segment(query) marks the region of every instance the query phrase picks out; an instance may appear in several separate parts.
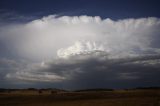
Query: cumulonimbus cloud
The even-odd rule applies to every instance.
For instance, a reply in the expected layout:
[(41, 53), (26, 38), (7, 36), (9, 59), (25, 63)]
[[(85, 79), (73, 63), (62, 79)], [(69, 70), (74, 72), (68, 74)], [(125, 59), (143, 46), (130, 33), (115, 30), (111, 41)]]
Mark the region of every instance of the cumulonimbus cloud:
[(108, 18), (106, 19), (102, 19), (98, 16), (94, 17), (88, 16), (66, 16), (58, 17), (54, 15), (50, 15), (41, 19), (34, 20), (25, 24), (11, 25), (5, 27), (1, 26), (1, 39), (5, 43), (4, 45), (11, 49), (17, 54), (23, 57), (41, 61), (50, 59), (51, 58), (56, 58), (58, 50), (62, 48), (67, 48), (73, 45), (78, 41), (83, 41), (83, 43), (91, 42), (88, 46), (88, 48), (90, 44), (97, 44), (103, 47), (104, 51), (107, 51), (108, 53), (117, 55), (119, 54), (123, 55), (134, 54), (139, 54), (144, 51), (147, 52), (157, 52), (159, 48), (157, 44), (159, 40), (159, 35), (160, 19), (152, 17), (150, 18), (130, 19), (126, 19), (115, 21)]
[[(110, 83), (118, 81), (121, 85), (124, 81), (127, 86), (131, 82), (136, 85), (137, 80), (147, 85), (146, 80), (151, 82), (155, 82), (154, 85), (158, 84), (159, 78), (156, 76), (160, 74), (159, 70), (160, 70), (159, 64), (160, 48), (159, 44), (160, 38), (160, 19), (154, 17), (134, 19), (127, 19), (119, 20), (115, 21), (108, 18), (106, 19), (102, 19), (98, 16), (94, 17), (90, 16), (65, 16), (59, 17), (55, 15), (51, 15), (40, 19), (34, 20), (28, 23), (16, 24), (8, 25), (0, 27), (0, 40), (5, 47), (20, 59), (27, 59), (27, 66), (23, 64), (21, 68), (14, 69), (14, 72), (10, 71), (6, 74), (6, 79), (13, 79), (29, 81), (36, 82), (57, 82), (65, 85), (66, 84), (71, 87), (102, 87), (100, 86), (107, 87), (104, 83)], [(107, 84), (111, 87), (116, 87), (116, 84)]]

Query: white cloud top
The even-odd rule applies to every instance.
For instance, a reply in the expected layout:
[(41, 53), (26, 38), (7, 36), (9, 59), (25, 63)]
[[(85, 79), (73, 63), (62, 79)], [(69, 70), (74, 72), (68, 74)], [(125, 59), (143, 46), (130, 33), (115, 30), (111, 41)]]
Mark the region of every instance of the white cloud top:
[(82, 54), (86, 54), (96, 51), (105, 51), (103, 45), (98, 45), (97, 43), (88, 41), (76, 41), (74, 45), (67, 48), (66, 49), (62, 48), (57, 51), (57, 53), (58, 57), (63, 58), (68, 58), (72, 56)]
[[(154, 48), (154, 51), (157, 47), (154, 44), (154, 42), (158, 42), (157, 38), (159, 33), (160, 21), (158, 18), (149, 18), (131, 19), (127, 19), (115, 21), (108, 18), (106, 19), (102, 19), (98, 16), (94, 17), (88, 16), (65, 16), (59, 17), (52, 15), (24, 24), (16, 25), (10, 25), (5, 27), (1, 27), (1, 39), (7, 41), (5, 45), (9, 48), (13, 50), (12, 52), (19, 55), (19, 56), (35, 60), (41, 61), (56, 58), (57, 56), (57, 50), (60, 57), (63, 53), (64, 57), (69, 54), (86, 51), (87, 50), (91, 51), (91, 49), (95, 49), (98, 47), (94, 47), (94, 43), (98, 44), (99, 48), (104, 50), (115, 56), (122, 56), (139, 54), (143, 51), (147, 51), (150, 49)], [(78, 41), (84, 41), (80, 43), (73, 44)]]

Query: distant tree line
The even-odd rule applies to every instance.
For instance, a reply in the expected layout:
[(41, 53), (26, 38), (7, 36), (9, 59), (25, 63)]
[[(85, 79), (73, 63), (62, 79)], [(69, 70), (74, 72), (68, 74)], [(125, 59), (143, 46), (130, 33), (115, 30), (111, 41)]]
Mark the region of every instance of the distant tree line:
[(107, 89), (109, 88), (105, 89), (103, 88), (100, 88), (96, 89), (87, 89), (77, 90), (74, 92), (82, 92), (95, 91), (114, 91), (114, 89)]
[[(9, 93), (15, 91), (35, 91), (39, 92), (39, 94), (43, 93), (43, 91), (50, 91), (52, 95), (53, 94), (60, 92), (69, 92), (69, 91), (61, 89), (53, 88), (46, 88), (40, 89), (34, 88), (20, 89), (12, 89), (0, 88), (0, 93)], [(104, 88), (97, 88), (93, 89), (85, 89), (75, 90), (71, 92), (88, 92), (93, 91), (91, 92), (97, 91), (95, 92), (102, 91), (114, 91), (114, 89)], [(149, 89), (159, 90), (160, 88), (160, 87), (137, 87), (138, 88), (123, 89), (126, 90), (139, 90), (137, 89), (144, 90), (151, 90)]]

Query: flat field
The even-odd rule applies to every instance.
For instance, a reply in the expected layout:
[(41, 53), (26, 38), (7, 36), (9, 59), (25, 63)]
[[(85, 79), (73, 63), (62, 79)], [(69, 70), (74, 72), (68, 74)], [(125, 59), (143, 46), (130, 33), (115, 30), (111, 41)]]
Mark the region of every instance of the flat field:
[(153, 90), (124, 90), (104, 91), (97, 91), (69, 92), (63, 92), (55, 93), (48, 91), (41, 91), (43, 92), (35, 91), (16, 91), (4, 93), (0, 93), (0, 106), (160, 106), (160, 90), (155, 90), (151, 89)]

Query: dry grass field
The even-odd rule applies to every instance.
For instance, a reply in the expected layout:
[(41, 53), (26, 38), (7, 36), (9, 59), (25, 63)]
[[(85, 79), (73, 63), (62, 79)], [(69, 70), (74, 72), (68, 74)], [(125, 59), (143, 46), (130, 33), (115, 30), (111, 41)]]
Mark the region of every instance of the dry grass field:
[(67, 92), (53, 92), (49, 90), (43, 91), (43, 90), (40, 92), (36, 90), (24, 90), (8, 92), (4, 92), (0, 93), (0, 106), (160, 106), (160, 90), (156, 90), (152, 89), (153, 90), (124, 90), (104, 91), (95, 91)]

